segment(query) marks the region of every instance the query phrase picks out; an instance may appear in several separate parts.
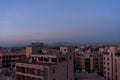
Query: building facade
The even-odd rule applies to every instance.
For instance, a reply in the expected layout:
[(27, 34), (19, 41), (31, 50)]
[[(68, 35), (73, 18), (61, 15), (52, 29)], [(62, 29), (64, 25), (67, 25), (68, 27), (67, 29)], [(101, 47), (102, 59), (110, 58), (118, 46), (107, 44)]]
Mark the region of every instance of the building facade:
[(92, 47), (86, 48), (87, 47), (83, 48), (84, 47), (75, 49), (74, 55), (75, 57), (75, 62), (74, 60), (75, 65), (74, 69), (75, 67), (75, 70), (77, 70), (89, 72), (95, 72), (101, 75), (102, 77), (103, 75), (103, 56), (102, 52), (99, 51), (99, 47), (97, 50), (97, 48), (93, 49), (95, 48), (92, 49)]
[(27, 52), (29, 53), (25, 55), (28, 55), (29, 56), (26, 62), (21, 62), (16, 64), (16, 79), (19, 80), (74, 80), (74, 69), (73, 71), (74, 67), (73, 63), (74, 57), (73, 59), (73, 54), (69, 53), (54, 52), (50, 52), (42, 51), (43, 52), (42, 54), (36, 53), (37, 54), (32, 54), (31, 49), (30, 51), (30, 47), (29, 47)]
[(118, 46), (113, 46), (109, 47), (109, 48), (107, 52), (104, 52), (103, 60), (104, 62), (104, 79), (107, 80), (119, 80), (120, 78), (120, 47)]
[(25, 56), (25, 49), (15, 49), (17, 48), (13, 49), (14, 48), (10, 49), (1, 49), (0, 52), (0, 68), (3, 69), (3, 68), (12, 69), (15, 67), (16, 63), (21, 61), (25, 60), (26, 56), (25, 58), (26, 54)]

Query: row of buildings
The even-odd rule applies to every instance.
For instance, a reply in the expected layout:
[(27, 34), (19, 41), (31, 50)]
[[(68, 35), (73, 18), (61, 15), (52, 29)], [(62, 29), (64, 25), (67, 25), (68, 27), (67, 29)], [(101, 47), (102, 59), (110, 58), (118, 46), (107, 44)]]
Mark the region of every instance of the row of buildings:
[(0, 69), (10, 69), (10, 70), (14, 68), (16, 64), (16, 62), (25, 61), (23, 60), (27, 58), (26, 57), (25, 52), (26, 54), (25, 48), (8, 48), (10, 49), (6, 48), (0, 48)]
[(32, 45), (22, 48), (0, 48), (0, 67), (1, 71), (5, 69), (7, 69), (11, 70), (15, 69), (15, 72), (16, 80), (81, 80), (77, 77), (75, 76), (76, 72), (77, 74), (86, 73), (96, 73), (103, 77), (104, 79), (105, 80), (119, 80), (120, 76), (119, 74), (120, 72), (119, 68), (120, 62), (120, 47), (118, 46), (86, 46), (88, 45), (82, 46), (46, 46), (42, 44), (36, 43), (32, 43)]
[(80, 49), (80, 47), (75, 50), (75, 70), (85, 71), (90, 72), (96, 72), (100, 75), (103, 76), (104, 80), (119, 80), (120, 78), (120, 67), (119, 69), (120, 65), (120, 46), (102, 46), (96, 47), (98, 49), (91, 51), (91, 47), (86, 49), (87, 50), (82, 50), (86, 48), (85, 46), (85, 48), (81, 47)]

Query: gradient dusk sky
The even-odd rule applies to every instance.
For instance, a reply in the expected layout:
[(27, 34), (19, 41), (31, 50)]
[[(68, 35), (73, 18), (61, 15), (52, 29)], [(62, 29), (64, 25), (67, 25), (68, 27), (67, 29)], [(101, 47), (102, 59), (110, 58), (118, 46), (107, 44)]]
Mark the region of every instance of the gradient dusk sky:
[(36, 41), (55, 42), (64, 41), (86, 43), (93, 42), (120, 42), (120, 0), (0, 0), (0, 44), (7, 43), (16, 43), (27, 42)]

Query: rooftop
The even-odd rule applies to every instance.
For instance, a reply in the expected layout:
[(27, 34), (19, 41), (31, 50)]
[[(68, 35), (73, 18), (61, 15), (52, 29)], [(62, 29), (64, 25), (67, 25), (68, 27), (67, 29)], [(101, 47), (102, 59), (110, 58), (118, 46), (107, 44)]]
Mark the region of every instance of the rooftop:
[(0, 49), (1, 53), (7, 54), (6, 53), (10, 54), (8, 53), (18, 53), (25, 52), (25, 48), (2, 48)]
[(75, 76), (76, 80), (103, 80), (103, 77), (102, 77), (98, 75), (96, 74), (98, 73), (75, 73)]

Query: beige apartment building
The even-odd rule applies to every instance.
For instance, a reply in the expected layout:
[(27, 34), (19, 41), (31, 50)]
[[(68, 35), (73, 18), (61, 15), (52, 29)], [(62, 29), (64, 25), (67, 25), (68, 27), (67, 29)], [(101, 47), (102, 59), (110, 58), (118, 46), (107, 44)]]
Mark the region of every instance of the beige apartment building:
[(74, 54), (75, 58), (75, 62), (74, 60), (75, 64), (75, 70), (85, 71), (90, 72), (95, 72), (101, 75), (102, 77), (103, 75), (103, 56), (101, 52), (99, 52), (91, 53), (90, 51), (84, 52), (83, 52), (78, 49), (76, 49)]
[(104, 57), (103, 55), (104, 59), (103, 57), (104, 65), (104, 79), (107, 80), (120, 80), (120, 47), (118, 46), (113, 46), (109, 47), (109, 48), (107, 52), (104, 52)]
[(60, 51), (63, 53), (74, 52), (74, 47), (72, 46), (60, 46)]
[(100, 75), (103, 76), (103, 54), (101, 53), (93, 53), (95, 54), (91, 54), (90, 57), (90, 62), (91, 72), (96, 72)]
[(50, 50), (50, 53), (47, 49), (47, 51), (42, 51), (42, 53), (37, 53), (37, 52), (33, 54), (32, 53), (31, 47), (27, 47), (29, 48), (26, 48), (26, 54), (28, 57), (27, 61), (17, 63), (16, 66), (17, 71), (16, 72), (16, 79), (19, 80), (74, 80), (74, 72), (73, 68), (74, 70), (73, 59), (74, 61), (73, 55), (72, 53), (68, 53), (56, 52), (55, 51), (51, 52)]
[(90, 54), (85, 54), (75, 53), (75, 69), (77, 70), (90, 72)]

